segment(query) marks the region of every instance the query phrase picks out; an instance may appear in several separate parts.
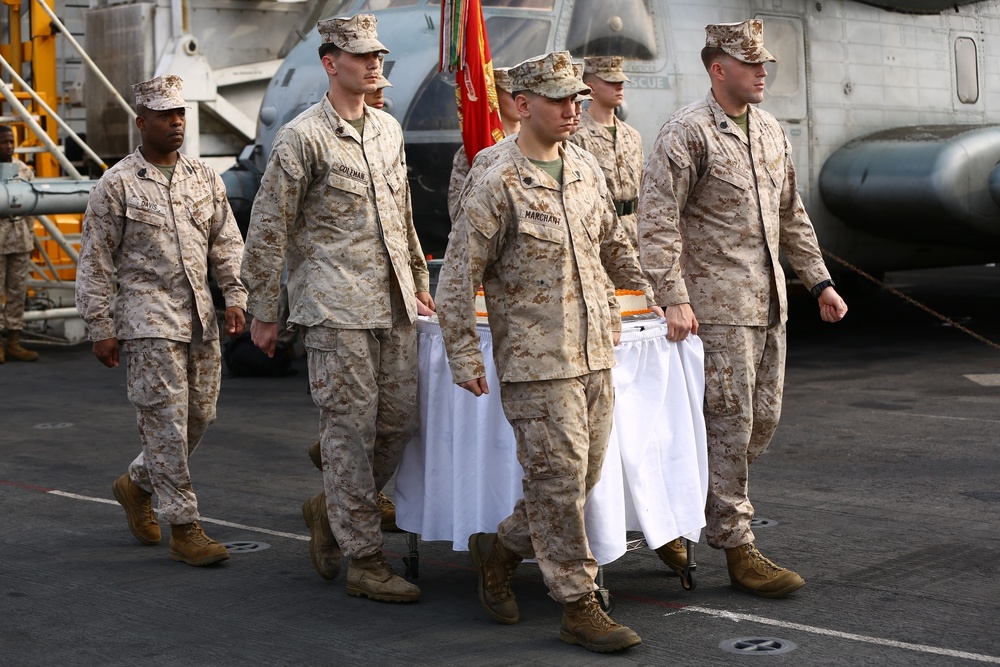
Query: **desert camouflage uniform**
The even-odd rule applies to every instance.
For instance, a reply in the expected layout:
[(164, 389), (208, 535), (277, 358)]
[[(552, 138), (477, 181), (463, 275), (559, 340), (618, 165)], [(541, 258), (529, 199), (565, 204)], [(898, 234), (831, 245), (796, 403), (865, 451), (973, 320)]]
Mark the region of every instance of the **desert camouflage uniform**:
[[(5, 301), (0, 312), (0, 331), (6, 330), (21, 331), (24, 325), (23, 317), (27, 285), (27, 278), (30, 271), (30, 254), (34, 248), (33, 218), (20, 216), (0, 218), (0, 291), (0, 295)], [(34, 180), (33, 171), (28, 165), (14, 157), (12, 161), (17, 167), (17, 178), (28, 181)]]
[(706, 534), (710, 546), (729, 549), (755, 540), (749, 525), (754, 512), (747, 495), (748, 466), (765, 450), (779, 421), (783, 385), (787, 307), (784, 272), (779, 261), (779, 249), (805, 284), (811, 286), (829, 278), (813, 228), (797, 192), (790, 147), (779, 123), (769, 114), (751, 105), (748, 118), (750, 141), (726, 115), (710, 92), (707, 98), (676, 112), (658, 134), (643, 180), (639, 212), (639, 241), (642, 264), (661, 306), (691, 303), (705, 348), (706, 395), (705, 404), (710, 476)]
[[(653, 304), (653, 292), (645, 278), (639, 279), (634, 271), (635, 259), (638, 255), (634, 242), (628, 239), (624, 227), (619, 224), (614, 227), (613, 233), (601, 239), (600, 248), (602, 262), (616, 289), (639, 291), (643, 292), (649, 304)], [(518, 134), (513, 134), (495, 145), (484, 149), (478, 153), (468, 174), (459, 201), (463, 201), (469, 191), (474, 190), (477, 182), (489, 169), (496, 160), (509, 154), (503, 146), (507, 141), (516, 141)]]
[(599, 478), (609, 435), (613, 405), (613, 332), (621, 328), (614, 288), (602, 263), (601, 244), (608, 241), (619, 246), (607, 254), (621, 262), (620, 273), (630, 273), (636, 285), (644, 282), (631, 245), (621, 232), (595, 158), (573, 145), (563, 146), (563, 186), (529, 162), (511, 140), (489, 149), (492, 163), (468, 190), (452, 232), (438, 287), (438, 309), (454, 382), (460, 383), (486, 375), (475, 326), (474, 295), (481, 280), (484, 287), (504, 410), (516, 434), (518, 458), (524, 470), (524, 497), (497, 529), (503, 545), (525, 558), (537, 558), (551, 596), (561, 603), (574, 601), (594, 590), (597, 568), (584, 531), (583, 506), (586, 495)]
[(600, 125), (587, 113), (583, 113), (578, 131), (570, 137), (569, 141), (581, 147), (596, 156), (604, 174), (609, 191), (614, 202), (619, 211), (622, 224), (633, 244), (637, 244), (637, 218), (634, 210), (630, 213), (622, 213), (626, 209), (635, 207), (638, 199), (644, 161), (641, 137), (637, 130), (614, 116), (616, 131), (614, 139), (606, 128)]
[[(147, 492), (157, 493), (160, 513), (172, 524), (185, 524), (199, 519), (196, 497), (191, 487), (188, 461), (214, 417), (221, 372), (218, 320), (207, 281), (210, 266), (229, 307), (246, 307), (246, 294), (238, 275), (243, 242), (227, 201), (225, 187), (219, 175), (204, 162), (180, 154), (170, 181), (137, 150), (106, 172), (91, 193), (83, 225), (76, 291), (77, 306), (90, 331), (91, 341), (118, 338), (127, 357), (128, 397), (136, 408), (143, 451), (128, 468), (131, 479)], [(113, 280), (117, 269), (118, 291), (112, 318)]]
[(401, 128), (387, 113), (366, 107), (363, 140), (349, 123), (340, 118), (325, 95), (322, 101), (299, 115), (278, 133), (254, 206), (243, 265), (243, 277), (250, 291), (249, 310), (262, 321), (276, 322), (280, 271), (287, 257), (290, 324), (303, 327), (313, 399), (321, 409), (321, 445), (327, 506), (333, 532), (345, 555), (362, 558), (381, 552), (383, 541), (375, 492), (392, 476), (402, 451), (417, 424), (416, 292), (429, 290), (427, 266), (413, 226)]

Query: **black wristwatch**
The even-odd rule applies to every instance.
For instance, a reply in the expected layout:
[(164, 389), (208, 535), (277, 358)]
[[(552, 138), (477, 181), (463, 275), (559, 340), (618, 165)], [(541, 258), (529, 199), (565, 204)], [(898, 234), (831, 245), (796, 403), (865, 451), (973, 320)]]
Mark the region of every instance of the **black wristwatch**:
[(835, 286), (835, 284), (831, 279), (827, 279), (813, 286), (810, 291), (811, 295), (815, 298), (819, 298), (822, 292), (828, 287)]

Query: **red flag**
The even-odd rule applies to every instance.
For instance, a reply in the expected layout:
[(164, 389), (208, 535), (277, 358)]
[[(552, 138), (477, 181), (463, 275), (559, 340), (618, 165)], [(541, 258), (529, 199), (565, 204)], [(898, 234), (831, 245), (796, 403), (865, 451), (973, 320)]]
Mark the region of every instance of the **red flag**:
[[(442, 55), (450, 52), (449, 69), (456, 69), (456, 100), (463, 137), (463, 142), (470, 165), (476, 154), (484, 148), (492, 145), (504, 138), (493, 74), (492, 60), (482, 11), (481, 0), (454, 0), (442, 4), (442, 18), (449, 12), (451, 20), (442, 22), (442, 40), (452, 41), (449, 48), (442, 44)], [(445, 8), (445, 4), (450, 5), (450, 11)]]

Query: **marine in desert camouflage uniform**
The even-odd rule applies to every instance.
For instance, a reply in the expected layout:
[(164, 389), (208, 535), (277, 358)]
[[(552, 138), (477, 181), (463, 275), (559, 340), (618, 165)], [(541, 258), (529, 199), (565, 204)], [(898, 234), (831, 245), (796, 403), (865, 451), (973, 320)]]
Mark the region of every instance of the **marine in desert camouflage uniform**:
[(616, 651), (642, 642), (635, 632), (614, 622), (599, 608), (594, 596), (597, 567), (584, 530), (583, 507), (587, 492), (598, 482), (610, 432), (614, 400), (611, 371), (621, 325), (614, 287), (602, 262), (601, 244), (606, 238), (619, 241), (618, 258), (629, 261), (634, 281), (643, 281), (632, 246), (620, 233), (601, 171), (592, 155), (565, 143), (575, 114), (574, 97), (587, 88), (574, 74), (568, 52), (558, 52), (525, 61), (511, 70), (512, 87), (522, 123), (518, 137), (491, 147), (491, 165), (468, 189), (451, 235), (438, 286), (439, 315), (454, 382), (478, 396), (489, 392), (476, 326), (474, 296), (481, 281), (485, 293), (503, 408), (517, 439), (517, 456), (524, 470), (523, 497), (494, 533), (472, 534), (468, 544), (479, 575), (479, 595), (486, 612), (499, 623), (517, 623), (520, 614), (509, 582), (522, 558), (537, 558), (551, 597), (565, 606), (560, 638), (598, 652)]
[(287, 261), (290, 312), (287, 323), (303, 330), (313, 399), (320, 409), (321, 453), (325, 490), (303, 503), (303, 516), (311, 531), (310, 556), (318, 573), (329, 580), (339, 575), (342, 552), (350, 558), (347, 580), (347, 594), (398, 603), (419, 600), (420, 590), (394, 573), (384, 557), (377, 493), (393, 475), (403, 448), (417, 426), (416, 316), (433, 310), (426, 264), (413, 224), (401, 127), (390, 115), (364, 105), (364, 95), (376, 89), (384, 47), (378, 40), (374, 15), (320, 20), (317, 26), (324, 42), (318, 51), (330, 84), (324, 99), (285, 125), (277, 135), (252, 211), (242, 274), (249, 291), (252, 339), (265, 352), (273, 355), (277, 333), (278, 275)]
[[(31, 267), (31, 253), (34, 248), (33, 218), (18, 216), (0, 217), (0, 298), (4, 299), (0, 311), (0, 332), (6, 331), (6, 343), (0, 341), (0, 364), (6, 360), (17, 361), (37, 361), (38, 353), (20, 346), (20, 334), (24, 325), (24, 310), (27, 291), (27, 280)], [(35, 174), (28, 165), (14, 157), (15, 141), (12, 127), (0, 124), (0, 163), (12, 164), (15, 171), (12, 178), (28, 181), (33, 180)]]
[[(77, 307), (88, 326), (94, 354), (107, 367), (119, 366), (119, 349), (126, 354), (128, 397), (136, 408), (143, 451), (113, 486), (114, 497), (124, 506), (131, 531), (142, 544), (158, 544), (161, 533), (149, 499), (156, 492), (160, 516), (171, 523), (170, 557), (197, 566), (228, 559), (226, 548), (203, 533), (187, 462), (215, 417), (221, 374), (218, 320), (207, 281), (210, 267), (225, 298), (226, 333), (234, 337), (243, 332), (246, 295), (238, 274), (243, 244), (220, 176), (205, 163), (177, 152), (184, 140), (185, 110), (180, 77), (170, 75), (133, 85), (142, 146), (105, 173), (91, 193), (83, 224), (76, 288)], [(118, 287), (112, 315), (116, 271)]]
[[(495, 68), (493, 71), (502, 127), (505, 138), (517, 134), (520, 126), (520, 119), (511, 93), (509, 72), (510, 68)], [(448, 194), (448, 207), (451, 221), (457, 219), (461, 193), (471, 166), (464, 145), (454, 155)]]
[(732, 586), (766, 597), (785, 597), (805, 584), (797, 573), (777, 566), (757, 551), (750, 523), (754, 512), (748, 496), (748, 467), (767, 447), (779, 421), (785, 365), (786, 288), (778, 251), (783, 251), (792, 268), (818, 299), (822, 320), (837, 322), (847, 313), (847, 306), (833, 288), (813, 228), (799, 196), (788, 142), (776, 118), (755, 106), (764, 97), (765, 63), (774, 59), (763, 46), (763, 23), (755, 19), (736, 24), (709, 25), (702, 57), (713, 86), (707, 97), (676, 112), (660, 131), (651, 154), (641, 188), (639, 215), (639, 248), (643, 267), (666, 314), (670, 340), (681, 341), (690, 333), (699, 335), (704, 343), (706, 385), (704, 406), (708, 440), (709, 478), (706, 537), (710, 546), (725, 550)]
[(620, 56), (585, 57), (583, 79), (592, 90), (590, 94), (592, 99), (582, 116), (579, 128), (569, 140), (595, 155), (603, 171), (618, 214), (631, 241), (635, 244), (637, 240), (635, 212), (644, 163), (641, 135), (635, 129), (617, 117), (614, 110), (624, 103), (624, 83), (629, 81), (623, 70), (624, 59)]

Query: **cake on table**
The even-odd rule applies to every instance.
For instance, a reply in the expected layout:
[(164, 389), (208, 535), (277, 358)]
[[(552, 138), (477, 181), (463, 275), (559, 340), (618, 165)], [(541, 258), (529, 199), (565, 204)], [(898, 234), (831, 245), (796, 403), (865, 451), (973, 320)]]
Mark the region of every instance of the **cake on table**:
[(618, 302), (622, 318), (639, 318), (654, 315), (649, 307), (644, 293), (636, 290), (616, 290), (615, 295)]

